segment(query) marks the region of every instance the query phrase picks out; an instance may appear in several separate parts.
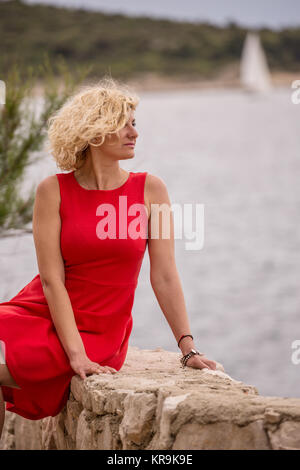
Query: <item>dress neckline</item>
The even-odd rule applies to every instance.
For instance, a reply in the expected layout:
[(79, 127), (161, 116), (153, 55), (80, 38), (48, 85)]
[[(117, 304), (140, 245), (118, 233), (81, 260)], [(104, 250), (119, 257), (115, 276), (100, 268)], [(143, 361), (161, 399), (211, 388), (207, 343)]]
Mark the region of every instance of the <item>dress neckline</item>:
[(130, 179), (131, 179), (132, 173), (133, 172), (129, 172), (129, 175), (126, 181), (120, 186), (116, 188), (112, 189), (105, 190), (101, 189), (88, 189), (81, 186), (77, 180), (74, 173), (75, 173), (75, 170), (71, 171), (72, 177), (76, 184), (81, 190), (86, 191), (100, 192), (105, 193), (117, 191), (121, 189), (125, 186), (126, 186)]

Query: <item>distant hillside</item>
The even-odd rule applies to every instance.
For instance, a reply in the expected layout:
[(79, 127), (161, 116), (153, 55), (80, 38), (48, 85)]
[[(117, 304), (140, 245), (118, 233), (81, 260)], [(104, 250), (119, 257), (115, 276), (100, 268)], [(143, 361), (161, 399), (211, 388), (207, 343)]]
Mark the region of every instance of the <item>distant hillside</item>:
[[(101, 75), (110, 71), (114, 77), (129, 78), (144, 72), (153, 72), (166, 76), (183, 76), (208, 78), (216, 75), (224, 67), (239, 61), (246, 31), (232, 23), (226, 28), (214, 26), (208, 23), (196, 24), (153, 19), (146, 17), (130, 17), (119, 14), (106, 14), (38, 5), (28, 5), (18, 1), (0, 2), (0, 73), (3, 77), (9, 66), (15, 62), (34, 66), (40, 63), (44, 51), (48, 52), (51, 59), (56, 59), (59, 55), (63, 56), (71, 67), (77, 64), (93, 64), (93, 74)], [(261, 30), (260, 35), (271, 70), (299, 71), (300, 67), (300, 28), (283, 30), (279, 32), (266, 29)]]

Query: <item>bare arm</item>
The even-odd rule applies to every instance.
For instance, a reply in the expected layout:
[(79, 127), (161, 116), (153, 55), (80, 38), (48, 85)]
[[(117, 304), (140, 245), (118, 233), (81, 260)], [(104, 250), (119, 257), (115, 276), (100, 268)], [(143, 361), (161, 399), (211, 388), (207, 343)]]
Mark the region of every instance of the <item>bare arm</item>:
[(60, 202), (60, 197), (59, 184), (56, 175), (52, 175), (40, 182), (37, 188), (33, 213), (33, 234), (41, 282), (45, 297), (47, 301), (53, 322), (60, 340), (66, 353), (75, 366), (74, 370), (80, 374), (82, 378), (85, 378), (85, 372), (88, 372), (88, 368), (93, 364), (93, 372), (100, 371), (104, 368), (88, 360), (82, 339), (77, 327), (69, 295), (65, 285), (65, 273), (63, 260), (60, 247), (60, 241), (61, 221), (59, 212)]
[[(159, 178), (153, 175), (147, 174), (145, 190), (148, 194), (150, 206), (150, 216), (148, 230), (148, 249), (150, 261), (150, 282), (159, 304), (171, 328), (177, 343), (182, 334), (191, 334), (191, 332), (182, 287), (175, 261), (174, 238), (174, 224), (170, 201), (165, 183)], [(193, 356), (188, 360), (187, 365), (198, 364), (200, 368), (208, 367), (215, 369), (216, 362), (207, 359), (203, 356)], [(180, 348), (183, 354), (187, 354), (191, 349), (195, 347), (194, 341), (189, 337), (181, 339)], [(154, 204), (164, 204), (167, 209), (163, 217), (161, 213), (157, 218)], [(163, 224), (170, 226), (170, 234), (167, 238), (163, 238)], [(162, 218), (165, 217), (164, 223)], [(157, 238), (153, 237), (154, 233)]]

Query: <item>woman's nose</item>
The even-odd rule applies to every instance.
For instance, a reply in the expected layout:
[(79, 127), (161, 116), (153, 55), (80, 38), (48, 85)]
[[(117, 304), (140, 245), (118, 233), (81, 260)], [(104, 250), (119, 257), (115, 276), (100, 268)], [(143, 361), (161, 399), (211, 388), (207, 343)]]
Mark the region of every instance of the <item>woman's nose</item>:
[(134, 127), (132, 127), (129, 132), (129, 135), (132, 137), (137, 137), (139, 135), (137, 131)]

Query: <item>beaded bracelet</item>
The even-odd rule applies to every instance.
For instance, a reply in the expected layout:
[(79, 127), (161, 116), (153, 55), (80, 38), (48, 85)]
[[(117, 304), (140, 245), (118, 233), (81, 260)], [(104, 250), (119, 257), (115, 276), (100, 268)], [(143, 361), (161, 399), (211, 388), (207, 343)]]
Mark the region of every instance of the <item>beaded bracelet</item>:
[(182, 335), (179, 340), (178, 342), (178, 346), (179, 348), (179, 344), (181, 340), (185, 337), (191, 337), (193, 340), (193, 336), (190, 334), (186, 334), (188, 335)]

